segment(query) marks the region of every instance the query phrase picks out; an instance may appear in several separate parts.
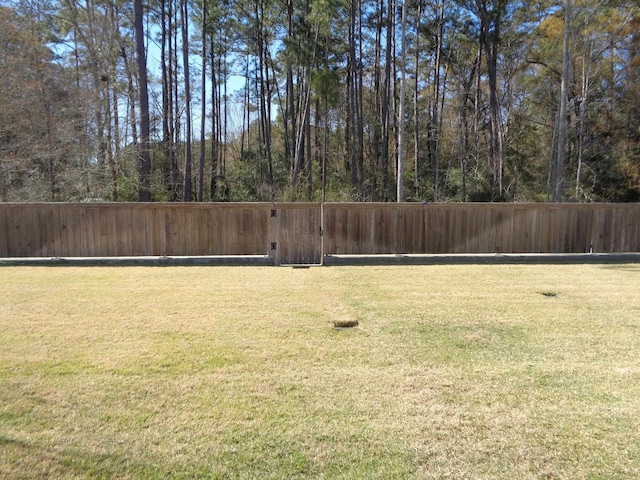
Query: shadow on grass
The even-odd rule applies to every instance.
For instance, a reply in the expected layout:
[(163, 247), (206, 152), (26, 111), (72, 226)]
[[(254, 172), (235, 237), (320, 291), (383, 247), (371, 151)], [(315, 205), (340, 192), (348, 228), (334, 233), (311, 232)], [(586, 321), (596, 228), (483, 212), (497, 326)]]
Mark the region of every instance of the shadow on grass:
[[(60, 448), (53, 445), (45, 445), (35, 442), (22, 440), (0, 435), (0, 477), (5, 478), (74, 478), (78, 477), (95, 478), (119, 478), (132, 476), (138, 478), (166, 478), (167, 472), (155, 465), (145, 464), (131, 464), (131, 459), (118, 455), (102, 453), (91, 454), (85, 449)], [(25, 464), (29, 466), (29, 472), (24, 471)]]
[(599, 267), (606, 270), (612, 270), (630, 272), (636, 272), (636, 273), (640, 272), (640, 265), (636, 264), (606, 264)]

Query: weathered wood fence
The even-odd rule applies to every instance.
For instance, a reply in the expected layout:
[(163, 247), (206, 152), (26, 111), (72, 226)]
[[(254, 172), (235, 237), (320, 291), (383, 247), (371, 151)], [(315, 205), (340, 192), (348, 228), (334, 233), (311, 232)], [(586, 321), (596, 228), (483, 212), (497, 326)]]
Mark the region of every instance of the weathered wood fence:
[(446, 204), (390, 203), (187, 203), (115, 203), (81, 204), (57, 203), (22, 204), (0, 203), (0, 257), (83, 257), (263, 255), (271, 258), (273, 264), (319, 263), (324, 255), (360, 254), (531, 253), (603, 253), (640, 252), (640, 204), (497, 204), (475, 203)]

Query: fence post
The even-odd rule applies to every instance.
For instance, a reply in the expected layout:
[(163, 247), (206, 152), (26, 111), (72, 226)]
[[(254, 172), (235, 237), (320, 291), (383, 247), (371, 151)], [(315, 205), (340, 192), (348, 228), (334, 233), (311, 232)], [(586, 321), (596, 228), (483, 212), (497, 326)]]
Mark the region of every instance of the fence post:
[(274, 202), (268, 212), (269, 217), (268, 220), (268, 256), (272, 259), (273, 265), (278, 266), (281, 264), (280, 225), (280, 218), (282, 212), (278, 210), (278, 205)]

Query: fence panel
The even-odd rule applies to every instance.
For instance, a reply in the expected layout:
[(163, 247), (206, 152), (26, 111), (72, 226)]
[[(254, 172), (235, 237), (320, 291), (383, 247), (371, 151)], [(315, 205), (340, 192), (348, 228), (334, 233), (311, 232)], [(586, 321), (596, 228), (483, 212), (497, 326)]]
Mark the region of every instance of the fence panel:
[(604, 253), (640, 251), (640, 204), (613, 205), (591, 204), (491, 204), (463, 203), (457, 204), (324, 204), (324, 254), (332, 255), (347, 254), (385, 254), (510, 253), (586, 253), (590, 251)]
[(89, 257), (130, 256), (269, 255), (276, 264), (319, 263), (323, 255), (360, 254), (521, 253), (597, 253), (640, 252), (640, 204), (436, 204), (350, 203), (346, 204), (282, 203), (175, 204), (164, 203), (42, 204), (0, 204), (0, 257)]
[(323, 227), (324, 233), (324, 254), (356, 254), (395, 253), (394, 241), (388, 237), (395, 234), (390, 220), (394, 204), (383, 204), (363, 203), (361, 204), (327, 204), (323, 205), (324, 223)]
[(303, 203), (298, 204), (290, 203), (286, 204), (275, 204), (269, 214), (269, 218), (275, 232), (275, 264), (317, 264), (321, 263), (322, 254), (321, 249), (322, 245), (321, 238), (321, 205), (314, 203)]

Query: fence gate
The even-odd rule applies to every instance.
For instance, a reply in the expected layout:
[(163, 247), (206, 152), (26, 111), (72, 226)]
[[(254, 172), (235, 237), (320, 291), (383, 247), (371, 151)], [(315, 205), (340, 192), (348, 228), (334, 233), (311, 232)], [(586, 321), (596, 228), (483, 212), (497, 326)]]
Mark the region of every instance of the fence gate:
[(283, 204), (274, 203), (269, 214), (269, 220), (270, 254), (275, 265), (309, 265), (320, 264), (322, 259), (321, 205), (319, 203)]

